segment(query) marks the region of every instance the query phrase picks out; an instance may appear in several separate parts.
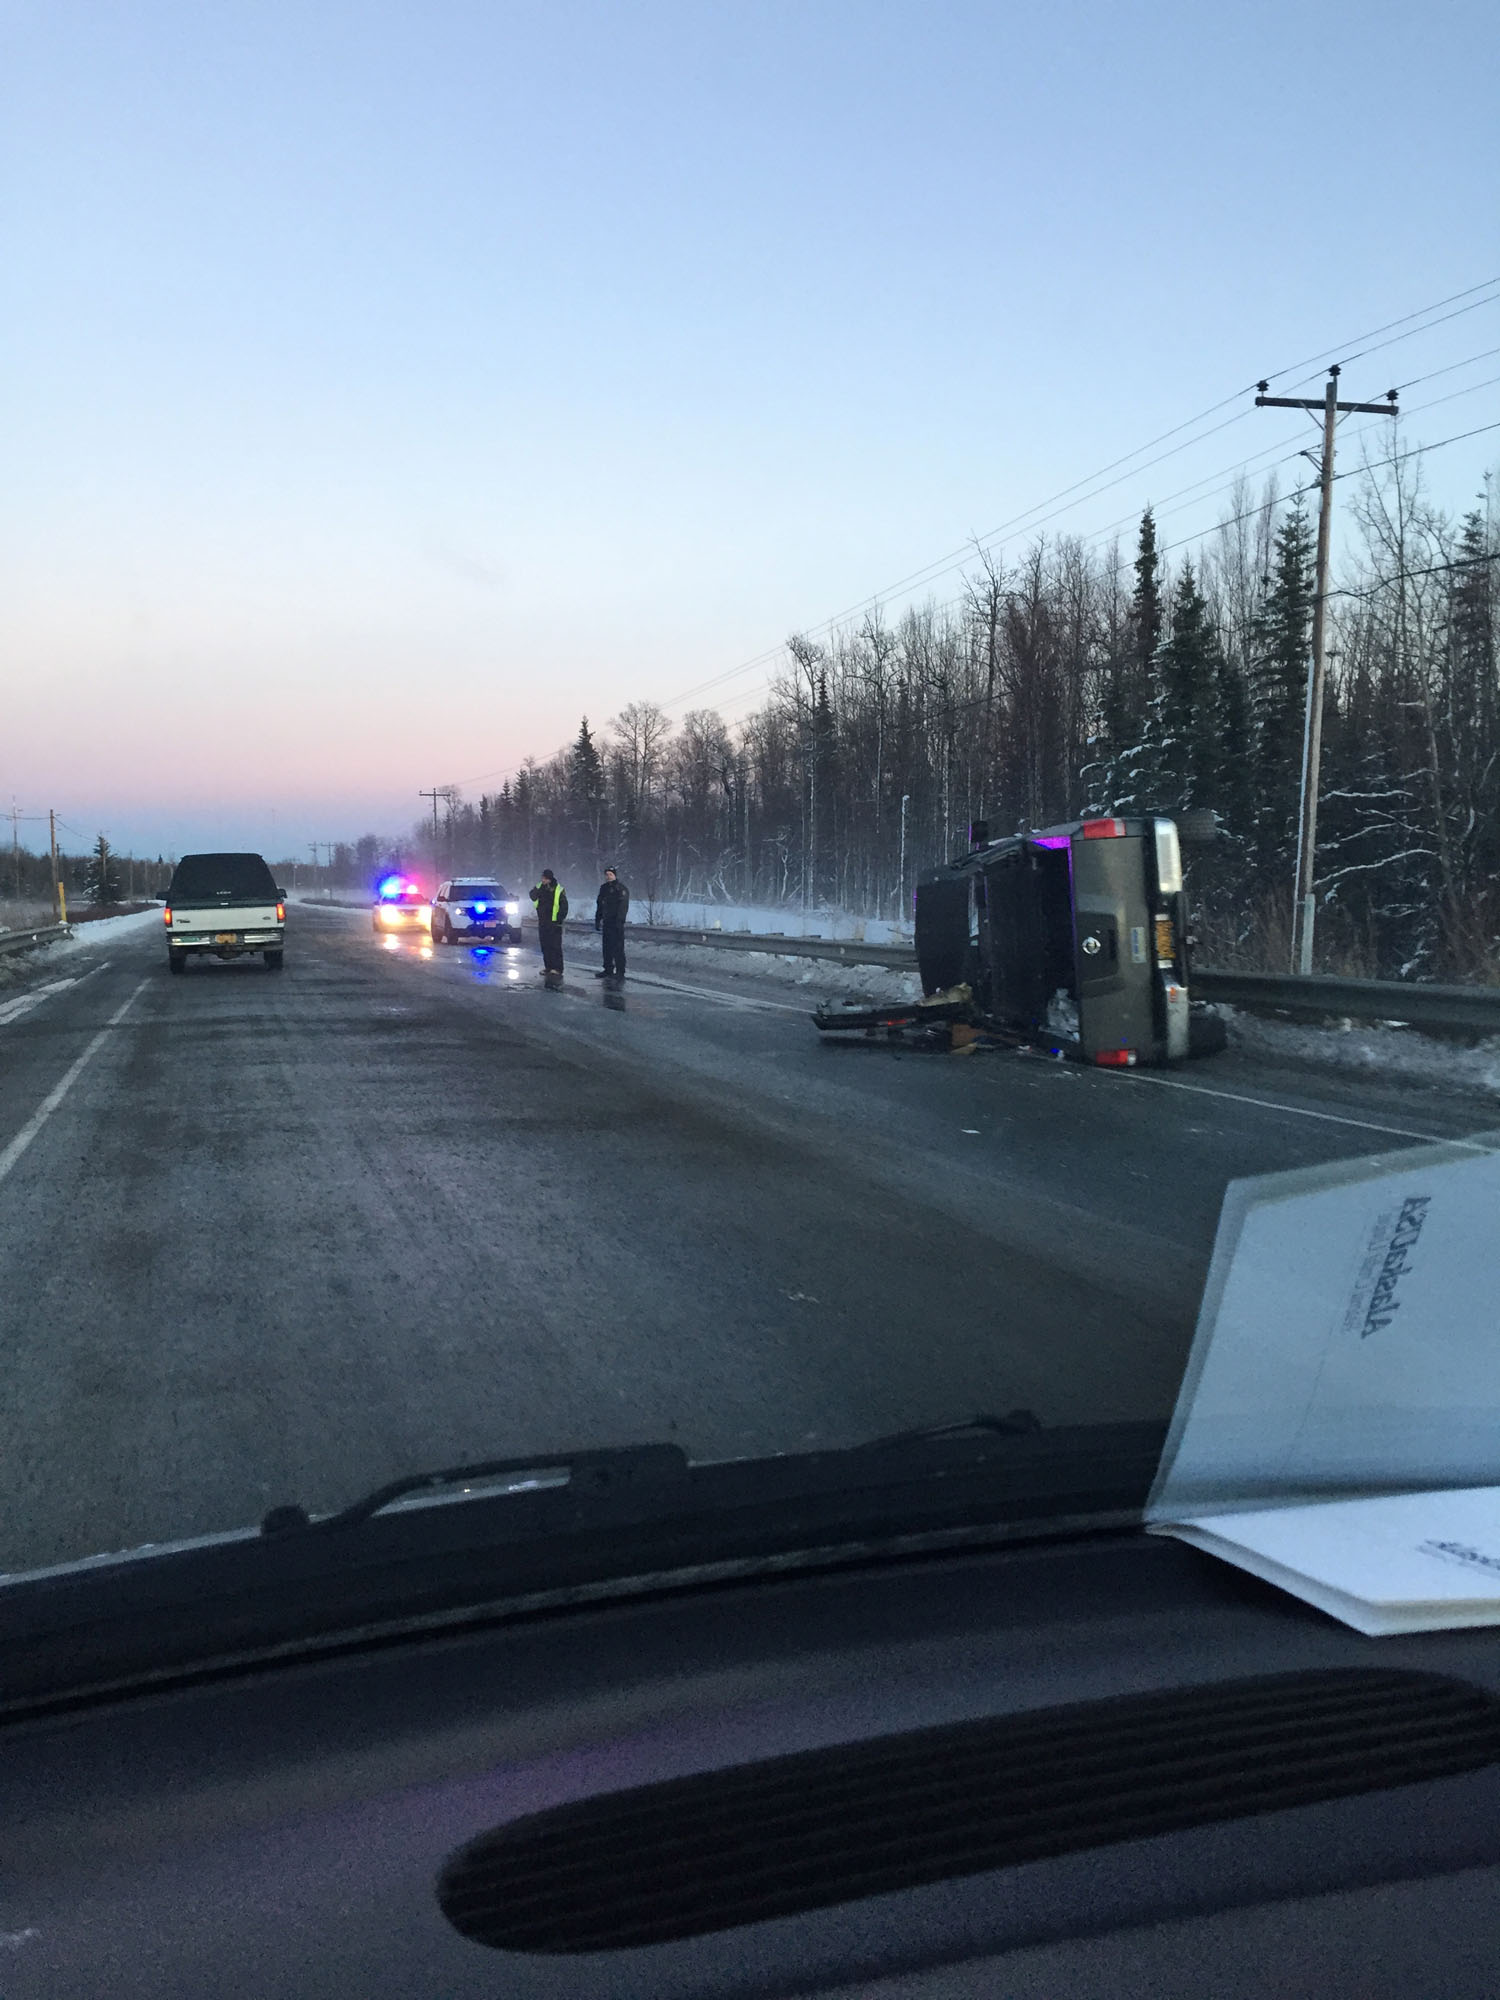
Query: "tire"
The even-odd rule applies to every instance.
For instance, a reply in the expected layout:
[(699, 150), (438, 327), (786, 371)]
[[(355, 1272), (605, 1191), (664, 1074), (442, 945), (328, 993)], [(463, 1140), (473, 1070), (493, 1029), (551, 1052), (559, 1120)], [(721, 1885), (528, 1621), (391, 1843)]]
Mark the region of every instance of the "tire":
[(179, 975), (184, 972), (186, 954), (169, 950), (168, 959), (168, 967), (170, 974)]
[(446, 918), (433, 920), (431, 935), (433, 944), (437, 946), (444, 945), (449, 942), (449, 931)]
[(283, 969), (284, 961), (284, 947), (265, 951), (263, 956), (266, 967), (272, 971), (279, 971)]

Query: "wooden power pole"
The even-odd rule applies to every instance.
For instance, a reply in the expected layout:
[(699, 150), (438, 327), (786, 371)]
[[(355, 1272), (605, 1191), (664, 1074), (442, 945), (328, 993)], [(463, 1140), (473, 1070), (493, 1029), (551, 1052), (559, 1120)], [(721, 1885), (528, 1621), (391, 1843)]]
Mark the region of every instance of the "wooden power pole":
[(1267, 381), (1257, 385), (1256, 407), (1282, 407), (1322, 413), (1323, 423), (1316, 572), (1299, 809), (1298, 848), (1293, 913), (1291, 971), (1305, 975), (1311, 974), (1315, 919), (1314, 881), (1326, 659), (1328, 585), (1336, 422), (1341, 412), (1397, 416), (1397, 391), (1389, 391), (1383, 403), (1362, 403), (1337, 400), (1340, 367), (1333, 365), (1322, 398), (1310, 399), (1269, 396)]

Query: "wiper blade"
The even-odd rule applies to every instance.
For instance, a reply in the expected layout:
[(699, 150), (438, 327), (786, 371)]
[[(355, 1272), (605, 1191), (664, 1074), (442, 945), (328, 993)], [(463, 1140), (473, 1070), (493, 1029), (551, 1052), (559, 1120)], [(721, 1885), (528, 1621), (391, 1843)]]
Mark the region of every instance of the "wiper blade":
[(1012, 1437), (1033, 1435), (1043, 1428), (1040, 1419), (1029, 1409), (1016, 1409), (1002, 1416), (984, 1413), (945, 1423), (909, 1429), (868, 1440), (852, 1449), (859, 1451), (876, 1451), (928, 1442), (963, 1438), (975, 1433)]
[[(680, 1446), (672, 1443), (650, 1443), (625, 1447), (537, 1453), (509, 1459), (482, 1461), (404, 1477), (386, 1483), (334, 1514), (313, 1519), (300, 1504), (273, 1507), (262, 1520), (260, 1532), (264, 1537), (307, 1530), (332, 1532), (358, 1527), (394, 1504), (413, 1495), (437, 1495), (456, 1488), (527, 1474), (565, 1473), (566, 1481), (546, 1482), (565, 1486), (570, 1496), (588, 1505), (591, 1512), (608, 1511), (613, 1501), (633, 1510), (644, 1490), (683, 1486), (688, 1476), (688, 1459)], [(519, 1491), (535, 1491), (529, 1484)]]

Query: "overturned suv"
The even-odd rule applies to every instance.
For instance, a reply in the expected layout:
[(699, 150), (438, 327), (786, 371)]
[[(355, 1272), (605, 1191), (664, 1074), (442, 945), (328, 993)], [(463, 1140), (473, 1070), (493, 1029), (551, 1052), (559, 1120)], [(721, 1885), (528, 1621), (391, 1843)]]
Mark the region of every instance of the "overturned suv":
[(284, 960), (285, 902), (265, 860), (255, 853), (185, 854), (177, 863), (168, 890), (164, 914), (169, 971), (180, 975), (193, 957), (213, 956), (223, 960), (260, 953), (268, 969), (281, 970)]
[(521, 906), (496, 878), (466, 877), (442, 882), (432, 904), (431, 933), (433, 944), (521, 943)]

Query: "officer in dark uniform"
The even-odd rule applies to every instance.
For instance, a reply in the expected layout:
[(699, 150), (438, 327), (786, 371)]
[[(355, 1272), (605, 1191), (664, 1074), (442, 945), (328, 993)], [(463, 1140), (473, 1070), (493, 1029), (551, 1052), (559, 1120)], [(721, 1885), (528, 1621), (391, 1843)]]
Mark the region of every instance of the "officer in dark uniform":
[(595, 976), (606, 979), (625, 977), (624, 932), (630, 897), (628, 887), (618, 877), (614, 867), (608, 867), (598, 893), (595, 918), (596, 931), (602, 932), (603, 970)]
[(551, 869), (543, 869), (539, 884), (530, 890), (530, 899), (536, 907), (539, 940), (545, 976), (561, 976), (563, 971), (563, 925), (568, 913), (568, 897)]

